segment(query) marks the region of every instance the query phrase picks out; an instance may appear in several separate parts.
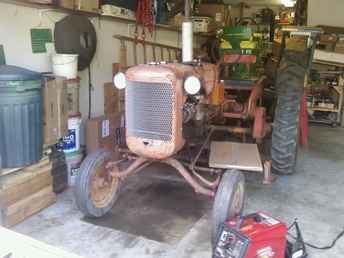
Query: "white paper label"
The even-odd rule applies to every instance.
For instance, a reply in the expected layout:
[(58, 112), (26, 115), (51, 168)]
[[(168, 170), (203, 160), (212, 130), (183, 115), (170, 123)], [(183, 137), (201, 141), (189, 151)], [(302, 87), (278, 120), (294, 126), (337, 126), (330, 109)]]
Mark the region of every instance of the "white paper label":
[(103, 120), (102, 123), (102, 138), (105, 138), (109, 136), (110, 134), (110, 124), (109, 120)]

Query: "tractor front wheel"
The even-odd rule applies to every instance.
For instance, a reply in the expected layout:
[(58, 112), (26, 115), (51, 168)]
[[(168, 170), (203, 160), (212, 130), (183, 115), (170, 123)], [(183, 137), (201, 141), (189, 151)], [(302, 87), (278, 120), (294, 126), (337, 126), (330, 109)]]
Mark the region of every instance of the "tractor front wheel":
[(98, 218), (103, 216), (111, 210), (118, 196), (121, 183), (119, 179), (110, 176), (108, 169), (106, 167), (107, 163), (111, 160), (112, 152), (101, 150), (87, 156), (80, 168), (80, 172), (77, 178), (75, 188), (75, 197), (77, 206), (86, 217), (94, 218)]
[(223, 175), (218, 188), (215, 198), (212, 214), (212, 240), (213, 246), (216, 242), (217, 236), (220, 225), (223, 223), (234, 217), (242, 215), (244, 205), (245, 195), (245, 178), (242, 172), (237, 170), (227, 170)]

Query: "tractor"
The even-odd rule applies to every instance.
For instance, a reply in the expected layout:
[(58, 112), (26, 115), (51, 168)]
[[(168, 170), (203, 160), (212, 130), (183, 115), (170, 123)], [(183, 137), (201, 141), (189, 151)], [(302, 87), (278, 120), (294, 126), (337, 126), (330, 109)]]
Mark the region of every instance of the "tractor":
[[(75, 195), (77, 206), (87, 217), (96, 218), (102, 217), (112, 209), (120, 195), (121, 186), (125, 183), (126, 178), (138, 173), (153, 162), (164, 163), (174, 168), (198, 194), (206, 195), (214, 199), (212, 215), (212, 239), (214, 243), (220, 223), (242, 213), (245, 199), (245, 177), (243, 171), (265, 172), (265, 179), (269, 179), (269, 162), (262, 161), (258, 147), (272, 128), (266, 120), (266, 111), (261, 102), (264, 92), (265, 76), (246, 81), (232, 80), (228, 81), (220, 79), (219, 64), (206, 63), (193, 58), (193, 44), (189, 37), (192, 33), (192, 23), (189, 18), (189, 1), (185, 1), (186, 20), (183, 24), (183, 50), (181, 63), (150, 63), (130, 67), (125, 73), (119, 72), (114, 77), (114, 84), (117, 88), (125, 91), (125, 146), (118, 146), (114, 152), (100, 150), (87, 156), (81, 166), (75, 188)], [(285, 49), (284, 57), (281, 62), (277, 77), (278, 91), (278, 99), (272, 137), (272, 169), (277, 172), (288, 174), (295, 169), (300, 103), (303, 83), (306, 71), (306, 65)], [(247, 67), (255, 63), (256, 59), (253, 53), (237, 53), (235, 61)], [(223, 134), (242, 136), (242, 141), (234, 141), (221, 138)], [(233, 63), (233, 55), (224, 55), (224, 62)], [(247, 142), (247, 135), (251, 140)]]

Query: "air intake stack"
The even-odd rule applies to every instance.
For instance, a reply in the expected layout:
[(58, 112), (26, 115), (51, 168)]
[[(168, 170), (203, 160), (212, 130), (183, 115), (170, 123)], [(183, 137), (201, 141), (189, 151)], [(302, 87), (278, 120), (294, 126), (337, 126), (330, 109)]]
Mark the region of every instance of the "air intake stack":
[(183, 63), (192, 62), (193, 60), (193, 26), (192, 22), (190, 18), (190, 0), (185, 0), (185, 19), (182, 25), (182, 59)]

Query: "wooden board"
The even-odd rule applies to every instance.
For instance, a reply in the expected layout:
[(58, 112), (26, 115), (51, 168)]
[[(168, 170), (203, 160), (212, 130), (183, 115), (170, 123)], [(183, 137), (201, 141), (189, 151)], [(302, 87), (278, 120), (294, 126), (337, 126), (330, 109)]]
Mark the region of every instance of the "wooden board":
[(3, 190), (0, 190), (0, 207), (7, 207), (12, 204), (22, 199), (35, 193), (48, 186), (52, 185), (53, 179), (53, 178), (50, 172), (52, 170), (48, 169), (46, 173), (41, 173), (29, 180), (16, 185), (14, 185)]
[(8, 169), (1, 169), (0, 167), (0, 177), (3, 176), (11, 174), (18, 171), (29, 169), (29, 170), (33, 170), (37, 169), (37, 168), (49, 163), (49, 157), (46, 155), (37, 163), (30, 166), (25, 167), (21, 167)]
[(256, 144), (251, 144), (231, 142), (212, 142), (210, 155), (209, 162), (210, 167), (226, 169), (238, 169), (248, 171), (263, 172), (263, 168), (259, 153), (258, 148)]
[(21, 258), (38, 258), (42, 257), (47, 258), (81, 258), (81, 257), (64, 251), (55, 247), (48, 245), (44, 243), (23, 235), (4, 228), (0, 227), (0, 237), (1, 241), (0, 250), (0, 257)]
[(53, 192), (52, 186), (49, 186), (17, 202), (2, 210), (2, 218), (1, 220), (3, 225), (9, 227), (15, 225), (31, 216), (36, 213), (56, 202), (56, 196)]
[(50, 163), (49, 159), (46, 159), (32, 166), (26, 167), (22, 169), (14, 171), (8, 174), (2, 175), (1, 174), (0, 186), (0, 190), (3, 190), (13, 186), (21, 184), (30, 180), (33, 178), (45, 173), (50, 172), (52, 168), (52, 163)]

